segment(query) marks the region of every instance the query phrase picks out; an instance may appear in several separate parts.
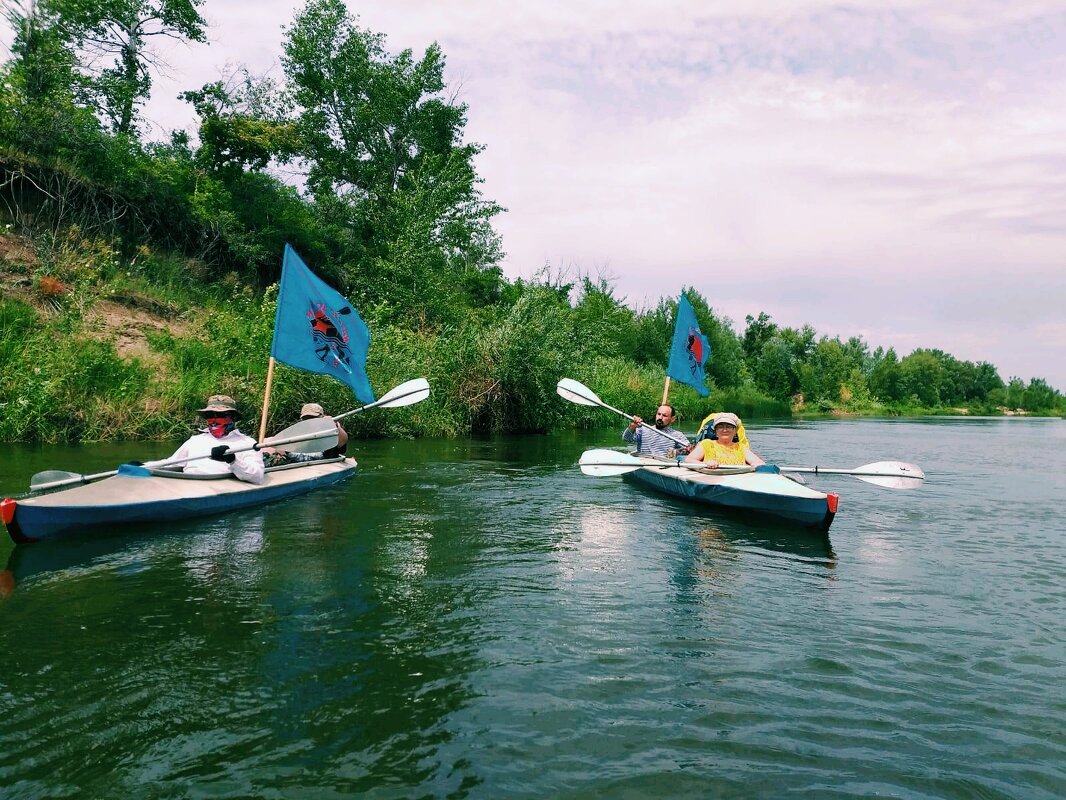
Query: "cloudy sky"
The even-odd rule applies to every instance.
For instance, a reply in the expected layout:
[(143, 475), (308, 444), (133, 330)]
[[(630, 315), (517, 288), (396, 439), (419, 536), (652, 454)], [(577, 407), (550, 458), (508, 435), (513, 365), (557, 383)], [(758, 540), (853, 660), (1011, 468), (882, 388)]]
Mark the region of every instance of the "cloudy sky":
[[(507, 252), (506, 274), (529, 277), (544, 265), (611, 277), (619, 295), (638, 308), (693, 285), (742, 332), (745, 316), (765, 311), (780, 325), (811, 324), (821, 335), (861, 335), (872, 345), (894, 346), (902, 356), (916, 347), (937, 347), (969, 361), (991, 360), (1004, 378), (1041, 376), (1066, 391), (1066, 2), (894, 1), (845, 4), (815, 0), (749, 0), (743, 2), (548, 0), (518, 4), (489, 0), (376, 0), (350, 6), (363, 27), (385, 34), (389, 51), (422, 50), (436, 40), (446, 54), (449, 85), (469, 107), (468, 137), (487, 146), (478, 163), (486, 195), (509, 209), (495, 222)], [(206, 0), (211, 45), (176, 48), (167, 53), (171, 75), (158, 79), (147, 115), (161, 129), (191, 126), (191, 111), (173, 96), (217, 77), (229, 63), (278, 78), (282, 30), (303, 3), (292, 0)]]

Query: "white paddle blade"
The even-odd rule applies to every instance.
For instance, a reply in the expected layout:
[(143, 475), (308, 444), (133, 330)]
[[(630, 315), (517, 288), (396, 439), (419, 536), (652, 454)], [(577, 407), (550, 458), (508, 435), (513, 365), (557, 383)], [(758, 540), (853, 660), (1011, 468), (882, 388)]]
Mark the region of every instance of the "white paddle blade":
[(852, 469), (813, 467), (802, 467), (782, 466), (780, 471), (806, 473), (820, 475), (848, 475), (869, 483), (891, 489), (915, 489), (920, 487), (925, 478), (924, 472), (916, 465), (903, 462), (883, 461), (865, 465)]
[(877, 462), (857, 468), (853, 474), (857, 479), (886, 488), (907, 490), (921, 488), (926, 475), (917, 465), (900, 462)]
[(920, 488), (923, 483), (923, 479), (918, 478), (898, 477), (887, 477), (855, 475), (856, 479), (885, 488), (910, 490)]
[(636, 471), (642, 467), (638, 466), (618, 466), (599, 464), (584, 464), (579, 467), (583, 474), (595, 477), (613, 477)]
[(567, 378), (563, 378), (557, 384), (557, 393), (565, 399), (576, 404), (588, 406), (602, 406), (603, 404), (596, 394), (579, 382), (575, 380)]
[[(295, 423), (262, 443), (264, 447), (272, 447), (282, 452), (297, 452), (301, 453), (316, 452), (321, 452), (335, 446), (338, 441), (338, 434), (336, 424), (331, 417), (317, 417)], [(288, 439), (310, 437), (296, 442), (289, 442)]]
[(423, 377), (408, 381), (396, 387), (385, 394), (377, 401), (376, 405), (385, 408), (398, 408), (418, 403), (428, 398), (430, 393), (430, 386), (427, 379)]
[(57, 484), (73, 483), (80, 482), (83, 478), (82, 474), (59, 470), (46, 470), (34, 474), (31, 478), (30, 483), (30, 491), (38, 491), (44, 488), (50, 488)]
[(618, 451), (603, 449), (592, 449), (584, 452), (579, 460), (579, 466), (584, 474), (596, 477), (616, 476), (637, 470), (644, 466), (643, 462), (639, 459)]
[(925, 476), (924, 472), (918, 465), (903, 462), (889, 461), (884, 461), (865, 465), (858, 467), (855, 471), (861, 473), (882, 473), (888, 476), (895, 476), (909, 478), (917, 480), (924, 480)]

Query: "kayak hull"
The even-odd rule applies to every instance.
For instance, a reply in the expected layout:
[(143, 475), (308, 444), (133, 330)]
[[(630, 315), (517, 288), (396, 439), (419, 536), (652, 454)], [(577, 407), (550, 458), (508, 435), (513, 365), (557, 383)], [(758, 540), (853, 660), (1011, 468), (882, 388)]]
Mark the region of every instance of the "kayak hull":
[(337, 483), (352, 477), (357, 465), (353, 459), (337, 458), (269, 468), (263, 484), (257, 485), (241, 481), (232, 475), (202, 476), (146, 468), (131, 471), (139, 474), (119, 474), (103, 480), (52, 493), (16, 500), (13, 513), (5, 513), (6, 527), (13, 541), (20, 544), (62, 538), (125, 525), (166, 522), (212, 515), (273, 502)]
[(837, 508), (837, 496), (816, 491), (779, 474), (755, 472), (727, 475), (714, 475), (675, 466), (660, 468), (645, 467), (626, 474), (625, 479), (665, 494), (707, 505), (785, 522), (799, 527), (827, 531), (832, 523)]

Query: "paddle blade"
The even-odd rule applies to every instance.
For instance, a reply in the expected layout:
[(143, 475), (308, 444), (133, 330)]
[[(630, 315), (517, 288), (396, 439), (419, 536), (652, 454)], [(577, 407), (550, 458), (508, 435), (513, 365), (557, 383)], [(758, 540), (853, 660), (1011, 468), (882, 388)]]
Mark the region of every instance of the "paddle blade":
[(819, 467), (781, 466), (781, 472), (794, 472), (818, 475), (848, 475), (869, 483), (892, 489), (914, 489), (920, 487), (925, 477), (924, 472), (916, 465), (903, 462), (885, 461), (873, 463), (850, 469)]
[(596, 394), (587, 387), (575, 380), (567, 378), (563, 378), (557, 384), (557, 393), (565, 399), (576, 404), (590, 406), (602, 406), (603, 404)]
[(886, 488), (907, 490), (920, 488), (925, 478), (925, 474), (917, 465), (900, 462), (878, 462), (858, 467), (852, 474), (859, 480)]
[[(263, 442), (263, 446), (272, 447), (283, 452), (296, 452), (300, 453), (315, 452), (321, 452), (337, 445), (338, 437), (336, 424), (331, 417), (317, 417), (298, 422)], [(302, 437), (302, 441), (292, 442), (288, 440)]]
[(385, 408), (396, 408), (411, 405), (427, 399), (430, 393), (430, 385), (425, 377), (408, 381), (396, 387), (381, 397), (375, 405)]
[(47, 470), (36, 473), (31, 477), (30, 486), (30, 491), (38, 491), (44, 488), (51, 488), (57, 485), (64, 485), (70, 483), (82, 482), (83, 477), (81, 474), (59, 470)]
[(584, 452), (579, 460), (579, 466), (584, 474), (596, 477), (605, 477), (622, 475), (636, 470), (645, 466), (641, 460), (622, 452), (604, 449), (592, 449)]

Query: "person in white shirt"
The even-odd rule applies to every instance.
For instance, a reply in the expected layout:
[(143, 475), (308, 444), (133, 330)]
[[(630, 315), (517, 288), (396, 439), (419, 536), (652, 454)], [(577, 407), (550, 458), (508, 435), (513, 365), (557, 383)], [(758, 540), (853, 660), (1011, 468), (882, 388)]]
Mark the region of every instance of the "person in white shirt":
[[(252, 449), (257, 441), (235, 429), (240, 416), (233, 398), (225, 395), (212, 395), (205, 406), (196, 412), (205, 420), (206, 427), (183, 443), (170, 458), (148, 463), (144, 466), (155, 466), (166, 462), (194, 458), (184, 464), (184, 472), (190, 474), (212, 475), (231, 473), (241, 480), (260, 485), (265, 481), (264, 459), (259, 449)], [(243, 448), (240, 452), (231, 452)]]

